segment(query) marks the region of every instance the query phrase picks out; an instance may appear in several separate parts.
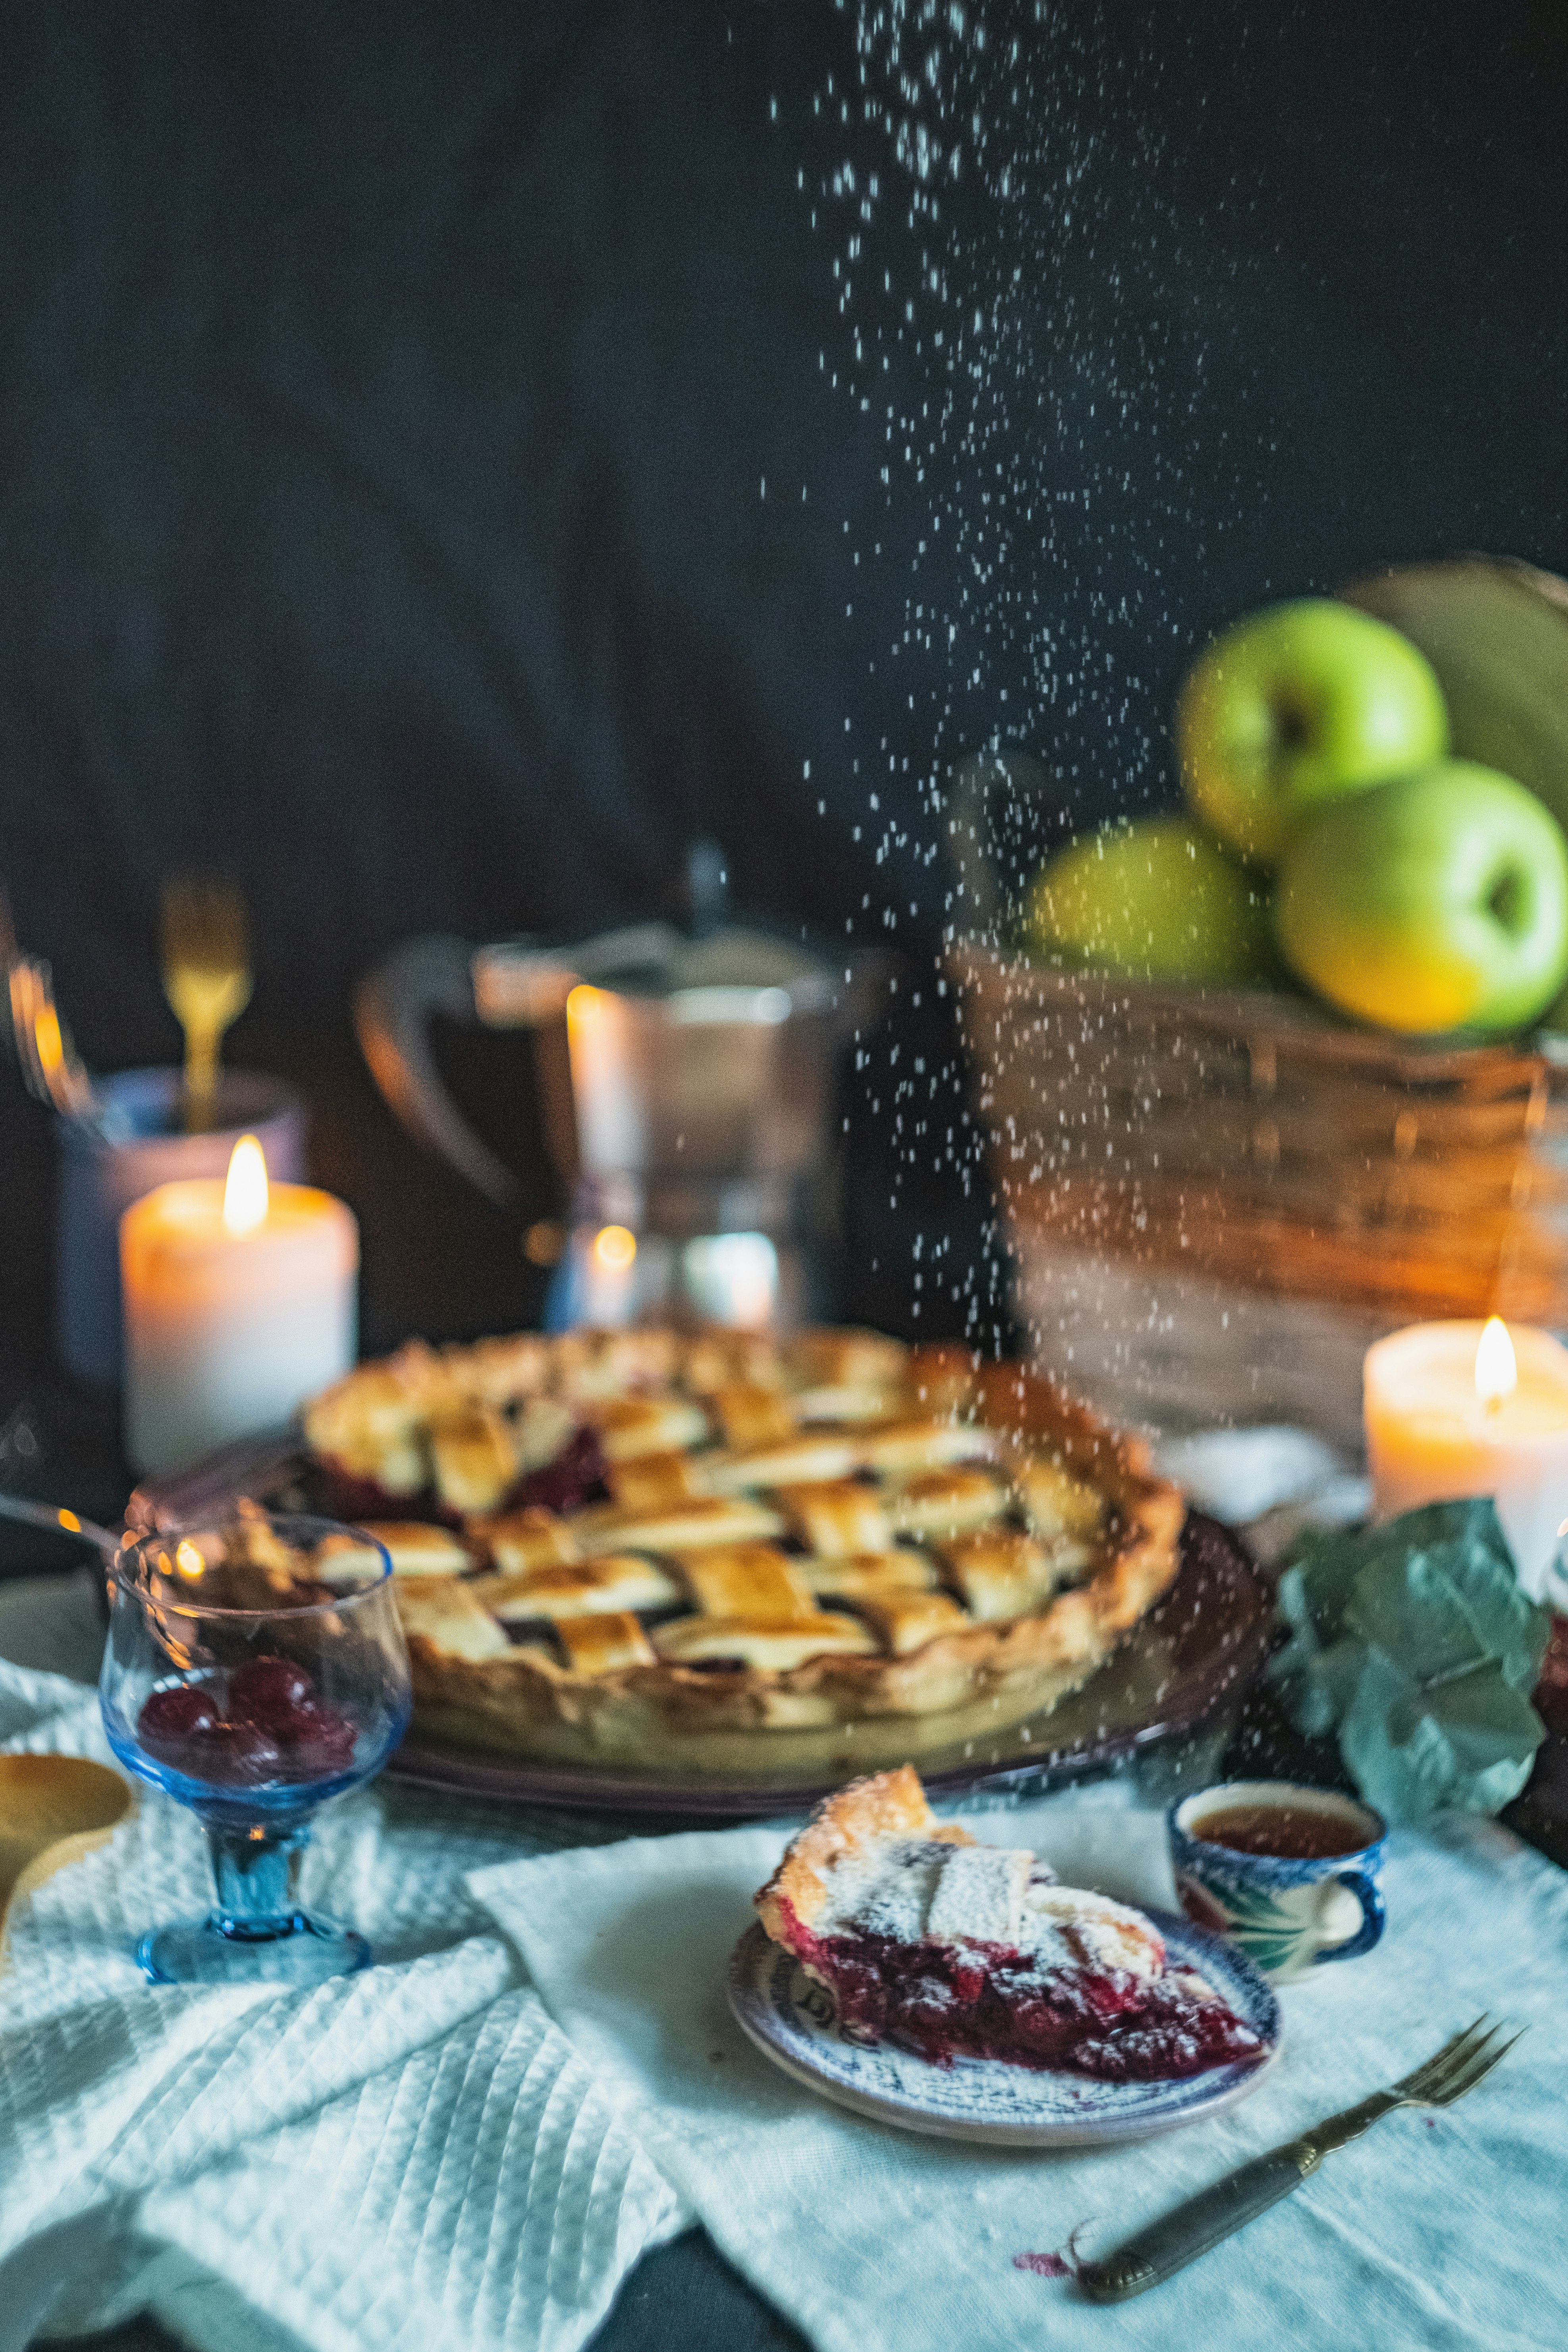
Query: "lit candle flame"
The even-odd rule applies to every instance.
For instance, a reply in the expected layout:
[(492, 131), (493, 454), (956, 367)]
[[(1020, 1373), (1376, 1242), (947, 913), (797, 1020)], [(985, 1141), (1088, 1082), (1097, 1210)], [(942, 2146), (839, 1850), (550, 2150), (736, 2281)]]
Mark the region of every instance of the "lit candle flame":
[(637, 1240), (633, 1233), (624, 1226), (612, 1224), (601, 1229), (593, 1244), (593, 1253), (601, 1268), (613, 1272), (624, 1271), (633, 1264), (637, 1252)]
[(1486, 1322), (1478, 1348), (1475, 1367), (1475, 1384), (1479, 1400), (1488, 1412), (1496, 1411), (1516, 1387), (1518, 1375), (1515, 1351), (1505, 1323), (1495, 1316)]
[(256, 1136), (242, 1136), (233, 1149), (226, 1184), (222, 1218), (226, 1230), (237, 1235), (253, 1230), (266, 1220), (268, 1208), (268, 1183), (264, 1152)]
[(182, 1577), (190, 1581), (198, 1580), (205, 1572), (205, 1562), (203, 1554), (189, 1539), (182, 1538), (177, 1545), (174, 1556), (175, 1567)]

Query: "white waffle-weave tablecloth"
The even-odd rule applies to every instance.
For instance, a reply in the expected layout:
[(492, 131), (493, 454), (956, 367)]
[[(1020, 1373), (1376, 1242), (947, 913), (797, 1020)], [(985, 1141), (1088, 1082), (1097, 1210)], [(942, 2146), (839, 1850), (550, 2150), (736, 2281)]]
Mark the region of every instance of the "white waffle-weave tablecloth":
[[(531, 1990), (510, 1946), (465, 1888), (468, 1873), (584, 1834), (582, 1825), (471, 1809), (384, 1788), (360, 1795), (318, 1822), (302, 1891), (371, 1936), (378, 1965), (309, 1993), (149, 1987), (132, 1955), (145, 1927), (205, 1910), (212, 1897), (202, 1832), (184, 1811), (149, 1791), (110, 1844), (61, 1872), (12, 1915), (8, 1966), (0, 1977), (0, 2352), (16, 2352), (35, 2336), (85, 2333), (147, 2307), (190, 2343), (217, 2352), (574, 2352), (596, 2328), (638, 2255), (688, 2226), (689, 2216)], [(65, 1678), (0, 1663), (0, 1746), (107, 1756), (93, 1693)]]

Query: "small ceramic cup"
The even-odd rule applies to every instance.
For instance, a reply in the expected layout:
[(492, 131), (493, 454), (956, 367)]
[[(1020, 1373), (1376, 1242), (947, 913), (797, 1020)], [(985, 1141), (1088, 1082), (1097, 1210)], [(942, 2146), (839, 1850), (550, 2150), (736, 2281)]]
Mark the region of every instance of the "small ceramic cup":
[[(1273, 1981), (1300, 1977), (1326, 1963), (1354, 1958), (1373, 1949), (1384, 1930), (1384, 1908), (1379, 1882), (1387, 1825), (1373, 1810), (1333, 1790), (1277, 1781), (1242, 1781), (1215, 1786), (1172, 1803), (1167, 1815), (1171, 1857), (1179, 1900), (1194, 1923), (1227, 1936)], [(1331, 1834), (1343, 1840), (1344, 1851), (1307, 1859), (1244, 1851), (1204, 1837), (1205, 1822), (1242, 1808), (1319, 1816)]]

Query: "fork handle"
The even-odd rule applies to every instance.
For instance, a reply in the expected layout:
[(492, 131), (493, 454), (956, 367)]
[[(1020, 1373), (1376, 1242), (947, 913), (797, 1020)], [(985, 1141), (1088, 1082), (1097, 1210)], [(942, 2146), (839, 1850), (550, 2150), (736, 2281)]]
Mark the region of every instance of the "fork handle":
[(184, 1112), (186, 1133), (205, 1133), (215, 1123), (218, 1058), (222, 1030), (211, 1024), (186, 1024), (184, 1079)]
[(1123, 2301), (1166, 2279), (1288, 2195), (1319, 2166), (1324, 2150), (1314, 2137), (1304, 2136), (1254, 2158), (1172, 2210), (1101, 2260), (1079, 2263), (1078, 2284), (1091, 2300), (1102, 2303)]

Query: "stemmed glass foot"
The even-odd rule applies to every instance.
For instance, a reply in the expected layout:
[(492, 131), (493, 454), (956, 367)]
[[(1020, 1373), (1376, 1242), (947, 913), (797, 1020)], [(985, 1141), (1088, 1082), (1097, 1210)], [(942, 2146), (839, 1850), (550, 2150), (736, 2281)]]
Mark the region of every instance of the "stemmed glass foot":
[(310, 1832), (305, 1823), (281, 1832), (258, 1824), (240, 1829), (208, 1824), (218, 1902), (205, 1919), (176, 1922), (143, 1936), (137, 1947), (137, 1962), (153, 1982), (268, 1983), (309, 1987), (368, 1967), (372, 1958), (371, 1946), (359, 1933), (303, 1912), (293, 1897), (300, 1860)]
[(154, 1983), (278, 1984), (308, 1989), (340, 1975), (355, 1973), (370, 1966), (373, 1953), (367, 1940), (357, 1932), (296, 1912), (262, 1941), (231, 1935), (216, 1910), (205, 1920), (179, 1922), (144, 1936), (136, 1946), (136, 1958), (146, 1977)]

